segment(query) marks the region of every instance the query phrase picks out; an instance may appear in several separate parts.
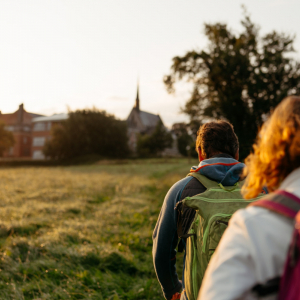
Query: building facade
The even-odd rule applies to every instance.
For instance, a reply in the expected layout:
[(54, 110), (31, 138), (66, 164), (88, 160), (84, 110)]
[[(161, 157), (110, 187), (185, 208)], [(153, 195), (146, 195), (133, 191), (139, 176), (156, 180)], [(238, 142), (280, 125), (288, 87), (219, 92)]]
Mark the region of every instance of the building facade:
[(59, 125), (68, 118), (68, 114), (55, 114), (51, 116), (45, 116), (37, 117), (32, 119), (32, 159), (40, 160), (45, 159), (45, 155), (43, 153), (43, 148), (47, 140), (51, 139), (51, 132), (52, 128)]
[(2, 121), (5, 125), (5, 129), (13, 133), (15, 142), (14, 146), (4, 153), (4, 158), (21, 159), (45, 159), (45, 157), (42, 150), (46, 142), (51, 136), (51, 130), (53, 127), (58, 125), (68, 118), (68, 114), (56, 114), (52, 116), (45, 116), (38, 114), (30, 113), (25, 110), (23, 104), (21, 104), (16, 112), (7, 114), (2, 114), (0, 111), (0, 122)]
[(15, 142), (14, 146), (4, 153), (4, 157), (9, 158), (30, 158), (32, 154), (31, 152), (32, 138), (32, 119), (41, 115), (36, 114), (27, 112), (24, 108), (24, 104), (20, 104), (18, 110), (13, 113), (5, 114), (0, 113), (0, 121), (6, 124), (5, 129), (9, 131), (13, 134)]

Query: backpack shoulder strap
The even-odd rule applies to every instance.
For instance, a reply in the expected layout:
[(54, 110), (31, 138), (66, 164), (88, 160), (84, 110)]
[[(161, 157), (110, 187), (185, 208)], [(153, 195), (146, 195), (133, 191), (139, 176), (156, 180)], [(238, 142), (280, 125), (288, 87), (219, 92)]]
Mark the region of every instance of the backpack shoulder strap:
[(219, 186), (217, 182), (209, 179), (205, 176), (200, 174), (197, 172), (192, 172), (187, 175), (195, 178), (207, 189), (214, 188), (219, 188)]
[(197, 172), (192, 172), (187, 175), (187, 176), (191, 176), (197, 179), (206, 189), (215, 188), (221, 188), (226, 191), (231, 191), (236, 189), (237, 188), (241, 188), (245, 181), (246, 180), (240, 181), (239, 181), (232, 187), (225, 187), (221, 184), (219, 184), (215, 181), (211, 180), (205, 176)]
[(293, 219), (295, 218), (298, 211), (300, 211), (300, 198), (299, 198), (293, 194), (283, 190), (278, 190), (264, 197), (257, 201), (250, 204), (249, 206), (257, 206), (265, 208), (277, 213)]

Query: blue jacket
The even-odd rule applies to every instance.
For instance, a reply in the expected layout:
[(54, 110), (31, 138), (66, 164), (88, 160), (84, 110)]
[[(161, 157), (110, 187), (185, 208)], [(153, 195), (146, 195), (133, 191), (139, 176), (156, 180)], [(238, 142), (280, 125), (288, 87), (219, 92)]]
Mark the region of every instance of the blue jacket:
[[(171, 299), (174, 294), (184, 289), (184, 274), (182, 274), (182, 284), (179, 280), (176, 271), (176, 248), (178, 244), (177, 227), (177, 211), (174, 209), (182, 194), (186, 186), (194, 177), (186, 177), (174, 184), (170, 189), (165, 197), (153, 234), (153, 258), (154, 266), (157, 276), (162, 288), (164, 296), (167, 300)], [(209, 159), (203, 160), (198, 167), (193, 167), (192, 169), (213, 180), (226, 186), (234, 185), (239, 179), (240, 174), (244, 166), (244, 164), (237, 161), (228, 155), (222, 154)], [(187, 299), (187, 298), (184, 292), (180, 299), (183, 300)]]

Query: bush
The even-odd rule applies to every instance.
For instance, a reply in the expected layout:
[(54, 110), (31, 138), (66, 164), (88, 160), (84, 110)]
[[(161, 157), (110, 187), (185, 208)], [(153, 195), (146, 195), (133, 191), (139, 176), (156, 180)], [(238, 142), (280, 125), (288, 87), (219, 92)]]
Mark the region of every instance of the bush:
[(113, 116), (103, 111), (93, 109), (91, 110), (78, 110), (69, 114), (69, 118), (62, 124), (53, 128), (52, 135), (52, 139), (47, 142), (44, 148), (44, 155), (53, 159), (68, 159), (81, 156), (95, 154), (105, 157), (116, 158), (123, 158), (128, 156), (129, 152), (128, 143), (126, 122), (118, 120)]
[(167, 148), (172, 146), (173, 139), (172, 138), (171, 133), (167, 132), (167, 131), (164, 126), (161, 122), (159, 122), (156, 127), (152, 134), (148, 135), (149, 134), (144, 134), (143, 136), (141, 133), (138, 137), (137, 144), (137, 152), (140, 157), (147, 157), (156, 156), (161, 152)]

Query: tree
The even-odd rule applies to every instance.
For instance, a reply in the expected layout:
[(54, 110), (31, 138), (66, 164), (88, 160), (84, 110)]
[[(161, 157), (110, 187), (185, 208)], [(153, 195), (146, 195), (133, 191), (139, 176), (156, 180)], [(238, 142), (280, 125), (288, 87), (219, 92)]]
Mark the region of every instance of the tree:
[(118, 120), (112, 115), (109, 114), (104, 111), (100, 111), (95, 109), (90, 110), (79, 110), (69, 113), (69, 117), (63, 124), (54, 127), (51, 140), (46, 143), (44, 150), (46, 156), (57, 159), (67, 159), (85, 155), (94, 154), (110, 158), (125, 158), (129, 153), (126, 122)]
[(293, 43), (294, 37), (274, 31), (262, 37), (259, 36), (258, 26), (253, 23), (246, 12), (242, 22), (243, 30), (239, 35), (228, 29), (226, 24), (205, 24), (205, 34), (208, 39), (208, 48), (199, 51), (193, 50), (188, 52), (182, 57), (174, 57), (170, 75), (165, 76), (164, 80), (167, 90), (171, 93), (175, 91), (174, 86), (177, 81), (184, 80), (193, 83), (193, 90), (182, 111), (190, 116), (191, 121), (204, 120), (220, 118), (226, 119), (233, 124), (240, 141), (241, 156), (245, 157), (248, 153), (258, 130), (273, 108), (286, 96), (300, 93), (300, 63), (287, 54), (294, 52)]
[(177, 148), (180, 154), (184, 156), (188, 156), (188, 146), (190, 149), (190, 153), (193, 153), (194, 149), (192, 148), (194, 139), (190, 133), (189, 135), (189, 125), (185, 123), (176, 123), (172, 125), (172, 129), (171, 130), (173, 131), (177, 138)]
[(171, 133), (167, 132), (167, 131), (164, 126), (161, 122), (158, 122), (152, 134), (141, 134), (138, 136), (137, 145), (137, 152), (139, 156), (143, 157), (156, 156), (161, 152), (167, 148), (172, 146), (173, 139)]
[(5, 129), (5, 125), (1, 120), (0, 125), (0, 156), (2, 157), (4, 152), (10, 148), (13, 147), (15, 142), (13, 134)]

